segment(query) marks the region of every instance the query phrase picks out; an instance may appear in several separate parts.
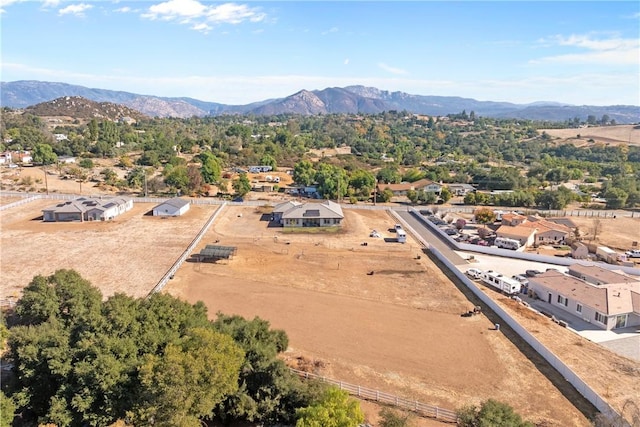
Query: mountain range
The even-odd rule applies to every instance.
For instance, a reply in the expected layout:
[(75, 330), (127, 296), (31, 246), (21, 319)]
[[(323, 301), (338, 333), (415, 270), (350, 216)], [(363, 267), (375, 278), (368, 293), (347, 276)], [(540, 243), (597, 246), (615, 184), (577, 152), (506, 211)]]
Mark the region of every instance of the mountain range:
[(152, 117), (186, 117), (231, 114), (259, 115), (300, 114), (308, 115), (342, 113), (355, 113), (372, 114), (390, 110), (407, 111), (418, 114), (439, 116), (474, 111), (477, 116), (556, 121), (564, 121), (576, 117), (585, 122), (590, 115), (599, 119), (605, 115), (621, 124), (640, 122), (640, 106), (619, 105), (605, 106), (580, 106), (550, 102), (537, 102), (529, 104), (518, 104), (505, 102), (479, 101), (471, 98), (415, 95), (402, 92), (391, 92), (371, 87), (357, 86), (337, 87), (311, 91), (303, 90), (284, 98), (266, 100), (244, 105), (232, 105), (203, 101), (186, 97), (163, 97), (87, 87), (56, 82), (25, 81), (0, 82), (0, 107), (22, 108), (68, 96), (78, 96), (97, 102), (107, 102), (123, 105)]

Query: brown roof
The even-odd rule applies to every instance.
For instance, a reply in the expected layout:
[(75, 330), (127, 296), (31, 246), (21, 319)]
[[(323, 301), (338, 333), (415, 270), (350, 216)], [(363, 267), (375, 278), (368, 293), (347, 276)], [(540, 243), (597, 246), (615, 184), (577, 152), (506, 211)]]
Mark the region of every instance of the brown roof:
[(629, 276), (621, 271), (614, 271), (595, 265), (589, 265), (577, 263), (571, 265), (569, 268), (569, 274), (580, 278), (583, 275), (596, 278), (598, 282), (603, 284), (622, 283), (632, 283), (636, 282), (640, 283), (640, 277)]
[(515, 236), (527, 238), (531, 236), (535, 230), (529, 227), (525, 227), (521, 224), (516, 226), (502, 225), (496, 230), (496, 234), (499, 235)]
[(640, 299), (638, 295), (640, 292), (640, 282), (629, 284), (611, 284), (598, 286), (584, 281), (575, 277), (554, 271), (548, 271), (530, 278), (529, 282), (534, 288), (537, 284), (590, 307), (606, 315), (614, 315), (635, 312), (640, 314), (640, 304), (635, 304), (634, 301)]

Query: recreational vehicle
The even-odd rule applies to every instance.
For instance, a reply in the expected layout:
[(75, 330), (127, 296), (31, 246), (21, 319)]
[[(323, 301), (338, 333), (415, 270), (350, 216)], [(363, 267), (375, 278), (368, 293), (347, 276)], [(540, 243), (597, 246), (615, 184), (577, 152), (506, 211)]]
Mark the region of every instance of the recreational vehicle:
[(516, 250), (520, 248), (520, 243), (518, 240), (507, 238), (501, 237), (497, 237), (495, 240), (495, 245), (500, 248), (508, 249), (512, 250)]
[(520, 293), (522, 285), (520, 282), (514, 279), (506, 277), (499, 273), (489, 270), (481, 274), (480, 279), (485, 283), (507, 294), (511, 295)]

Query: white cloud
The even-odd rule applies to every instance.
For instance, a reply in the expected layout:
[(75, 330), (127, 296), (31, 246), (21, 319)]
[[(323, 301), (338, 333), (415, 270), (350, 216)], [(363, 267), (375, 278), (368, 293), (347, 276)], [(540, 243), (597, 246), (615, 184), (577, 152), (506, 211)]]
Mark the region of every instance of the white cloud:
[(547, 47), (554, 46), (571, 47), (576, 48), (579, 52), (556, 55), (553, 55), (530, 61), (533, 64), (544, 62), (565, 63), (633, 65), (638, 63), (638, 58), (640, 58), (640, 39), (636, 38), (632, 39), (626, 39), (614, 36), (597, 38), (592, 35), (573, 35), (567, 36), (558, 35), (547, 39), (539, 40)]
[(127, 13), (132, 11), (131, 7), (125, 6), (114, 10), (114, 12), (123, 13)]
[(203, 4), (196, 0), (170, 0), (165, 2), (156, 4), (149, 7), (147, 12), (140, 15), (144, 18), (153, 20), (176, 21), (180, 24), (191, 24), (191, 29), (207, 33), (212, 29), (211, 25), (222, 24), (239, 24), (246, 21), (253, 22), (261, 22), (267, 16), (256, 8), (252, 8), (246, 5), (231, 3), (226, 3), (214, 6), (208, 6)]
[(0, 14), (5, 13), (6, 13), (5, 7), (12, 5), (11, 4), (22, 2), (27, 0), (0, 0)]
[(82, 3), (78, 4), (73, 4), (59, 10), (58, 13), (60, 16), (69, 14), (74, 15), (80, 17), (84, 16), (84, 12), (94, 7), (88, 4)]
[(192, 26), (191, 29), (202, 32), (205, 34), (206, 34), (213, 28), (205, 23), (199, 23)]
[(405, 75), (409, 73), (406, 70), (390, 66), (382, 62), (377, 64), (379, 68), (380, 68), (390, 73), (400, 75)]
[(336, 33), (340, 30), (336, 27), (333, 27), (328, 30), (322, 32), (321, 35), (326, 35), (332, 33)]
[(348, 65), (350, 61), (349, 57), (348, 59), (347, 57), (344, 61), (344, 65)]

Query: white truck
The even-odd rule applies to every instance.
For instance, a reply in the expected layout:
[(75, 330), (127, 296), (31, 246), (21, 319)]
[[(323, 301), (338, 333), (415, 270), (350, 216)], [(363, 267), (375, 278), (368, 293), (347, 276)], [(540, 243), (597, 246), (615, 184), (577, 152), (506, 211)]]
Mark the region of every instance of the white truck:
[(401, 228), (396, 230), (397, 238), (397, 242), (400, 243), (406, 243), (406, 240), (407, 236), (405, 231)]
[(502, 237), (497, 237), (494, 242), (497, 247), (506, 249), (515, 250), (519, 249), (521, 245), (519, 241), (518, 240)]
[(517, 294), (521, 292), (522, 284), (518, 281), (512, 278), (506, 277), (499, 273), (490, 270), (482, 273), (480, 277), (482, 281), (490, 286), (499, 290), (509, 295)]

